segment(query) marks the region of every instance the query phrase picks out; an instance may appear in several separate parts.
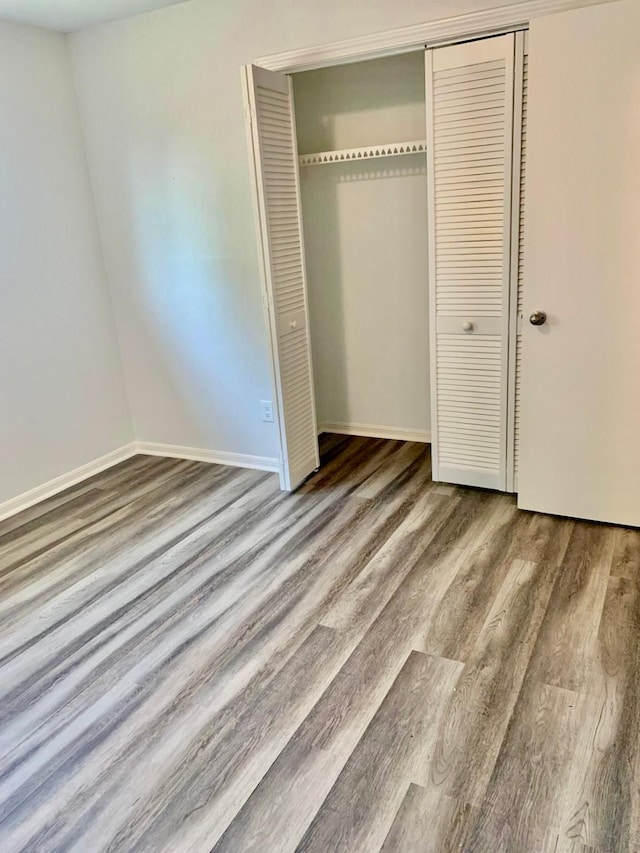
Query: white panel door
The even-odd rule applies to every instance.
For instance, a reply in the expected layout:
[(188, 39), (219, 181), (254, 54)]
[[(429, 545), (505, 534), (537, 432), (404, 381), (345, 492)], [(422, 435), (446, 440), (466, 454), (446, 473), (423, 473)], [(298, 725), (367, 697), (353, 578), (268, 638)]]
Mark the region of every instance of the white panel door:
[(295, 489), (319, 464), (319, 460), (307, 299), (307, 292), (292, 87), (289, 77), (254, 66), (246, 66), (243, 70), (246, 109), (250, 134), (249, 144), (254, 185), (265, 301), (268, 310), (281, 445), (280, 468), (281, 489)]
[[(532, 22), (530, 32), (529, 87), (526, 190), (527, 208), (522, 388), (518, 487), (520, 508), (631, 525), (640, 525), (640, 3), (636, 0), (623, 1), (560, 14)], [(546, 324), (535, 327), (526, 320), (535, 309), (547, 312)]]
[(429, 182), (429, 212), (433, 475), (436, 480), (505, 490), (507, 486), (507, 437), (509, 314), (511, 267), (511, 209), (515, 35), (511, 34), (426, 51), (427, 135)]

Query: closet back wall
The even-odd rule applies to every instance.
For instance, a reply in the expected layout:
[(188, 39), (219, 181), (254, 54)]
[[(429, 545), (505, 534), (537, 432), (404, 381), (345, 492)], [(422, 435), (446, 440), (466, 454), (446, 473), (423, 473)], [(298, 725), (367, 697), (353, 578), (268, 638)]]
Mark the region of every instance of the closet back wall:
[[(425, 153), (360, 162), (301, 167), (301, 181), (318, 425), (384, 434), (410, 435), (429, 440), (429, 376), (426, 160)], [(425, 99), (423, 51), (372, 61), (334, 67), (293, 75), (299, 150), (305, 153), (421, 139), (425, 138)]]

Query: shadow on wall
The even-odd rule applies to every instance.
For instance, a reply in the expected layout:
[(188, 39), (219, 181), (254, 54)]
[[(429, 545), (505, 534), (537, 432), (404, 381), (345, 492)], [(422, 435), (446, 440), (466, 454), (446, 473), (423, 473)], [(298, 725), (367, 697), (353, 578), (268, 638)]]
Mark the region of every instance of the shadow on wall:
[[(144, 329), (141, 340), (129, 343), (137, 348), (135, 363), (140, 371), (137, 384), (152, 403), (144, 408), (146, 413), (153, 412), (154, 385), (159, 377), (162, 408), (166, 408), (167, 388), (171, 389), (173, 402), (192, 426), (197, 446), (210, 447), (215, 426), (246, 405), (246, 389), (255, 383), (256, 364), (264, 359), (264, 343), (244, 333), (251, 325), (243, 311), (243, 302), (233, 290), (241, 277), (251, 305), (255, 305), (258, 274), (253, 257), (247, 259), (245, 269), (238, 270), (229, 223), (220, 207), (220, 189), (202, 179), (212, 174), (206, 163), (175, 141), (167, 140), (161, 157), (155, 140), (147, 152), (141, 143), (129, 160), (129, 174), (132, 252), (136, 269), (136, 281), (131, 283), (130, 310), (134, 315), (133, 329)], [(238, 416), (234, 424), (236, 449), (251, 447), (252, 438), (245, 419)], [(162, 441), (172, 440), (166, 424), (162, 425)]]

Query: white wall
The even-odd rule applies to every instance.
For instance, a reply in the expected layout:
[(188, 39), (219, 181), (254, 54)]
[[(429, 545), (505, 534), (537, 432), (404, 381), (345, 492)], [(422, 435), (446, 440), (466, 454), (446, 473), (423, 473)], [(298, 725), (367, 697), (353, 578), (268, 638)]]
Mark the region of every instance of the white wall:
[(100, 246), (66, 43), (63, 36), (0, 21), (0, 503), (112, 451), (132, 439), (132, 429)]
[(261, 300), (241, 97), (239, 66), (267, 53), (325, 42), (495, 6), (498, 0), (370, 0), (366, 4), (356, 0), (273, 0), (266, 5), (255, 0), (196, 0), (144, 16), (72, 35), (71, 44), (110, 279), (114, 295), (137, 439), (273, 457), (278, 450), (275, 425), (261, 423), (258, 402), (271, 394), (269, 358)]
[[(426, 157), (424, 153), (399, 158), (302, 168), (301, 179), (318, 423), (343, 425), (385, 434), (402, 429), (427, 438), (430, 430)], [(303, 153), (423, 139), (426, 131), (423, 51), (368, 62), (340, 66), (293, 75), (299, 147)]]

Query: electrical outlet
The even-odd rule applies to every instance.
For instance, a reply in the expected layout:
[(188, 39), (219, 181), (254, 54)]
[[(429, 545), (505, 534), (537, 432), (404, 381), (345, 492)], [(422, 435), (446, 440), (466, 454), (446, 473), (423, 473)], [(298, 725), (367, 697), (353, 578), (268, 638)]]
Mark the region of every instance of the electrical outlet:
[(260, 400), (261, 414), (261, 418), (263, 422), (267, 422), (271, 423), (274, 422), (274, 416), (273, 405), (272, 401)]

